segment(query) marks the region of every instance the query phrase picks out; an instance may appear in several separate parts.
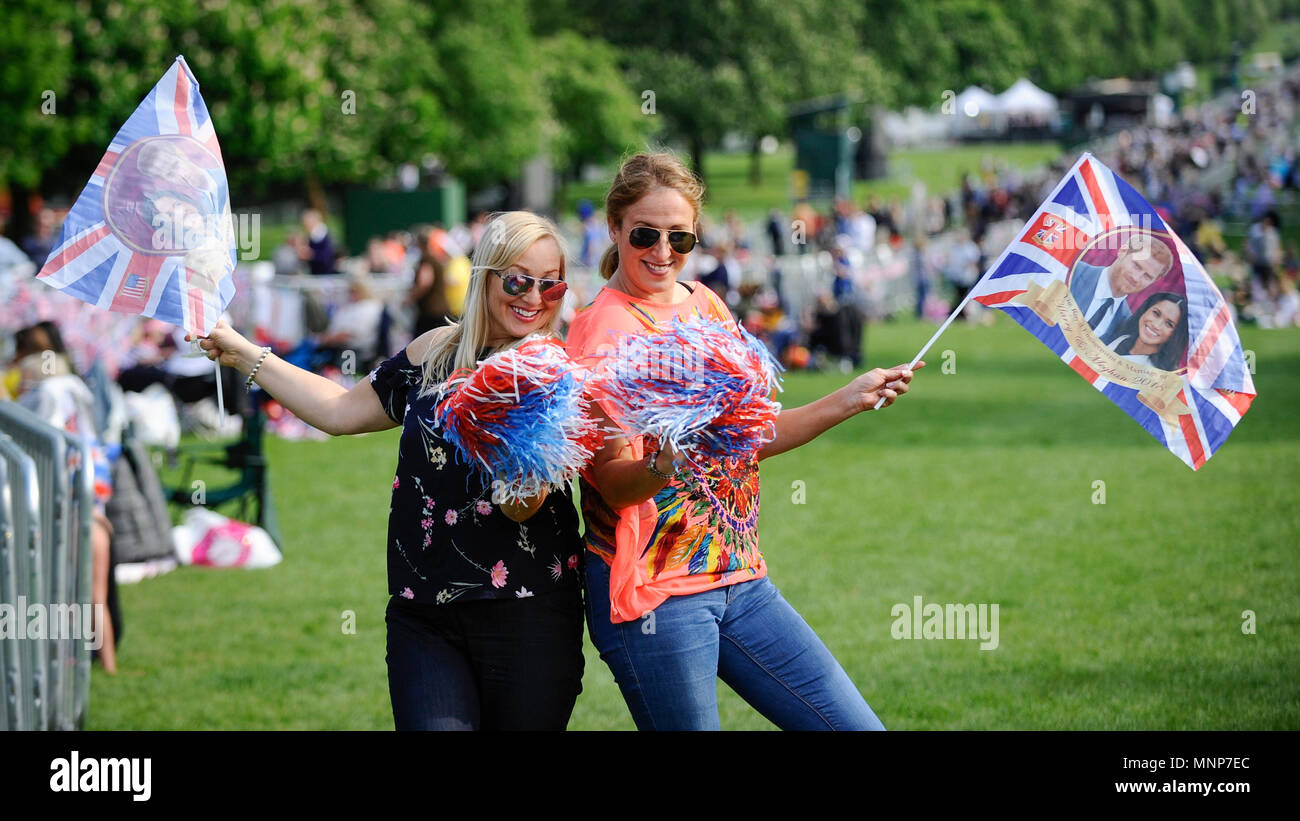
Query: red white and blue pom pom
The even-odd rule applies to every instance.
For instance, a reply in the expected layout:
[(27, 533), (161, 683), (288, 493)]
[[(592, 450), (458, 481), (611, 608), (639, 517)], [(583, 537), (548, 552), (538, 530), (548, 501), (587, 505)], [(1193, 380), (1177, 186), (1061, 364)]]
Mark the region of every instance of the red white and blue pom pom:
[(594, 393), (625, 431), (653, 437), (696, 462), (748, 458), (775, 437), (775, 422), (781, 405), (771, 398), (773, 389), (780, 390), (779, 374), (782, 369), (763, 343), (739, 327), (740, 337), (728, 327), (696, 318), (685, 322), (675, 319), (663, 333), (620, 336), (615, 353), (602, 364), (598, 379), (593, 382)]
[(514, 502), (537, 495), (543, 488), (558, 489), (575, 476), (601, 444), (588, 399), (584, 395), (584, 372), (568, 357), (559, 341), (549, 338), (537, 338), (482, 360), (473, 371), (457, 371), (445, 385), (434, 415), (442, 437), (455, 446), (465, 462), (478, 467), (494, 482), (494, 500)]

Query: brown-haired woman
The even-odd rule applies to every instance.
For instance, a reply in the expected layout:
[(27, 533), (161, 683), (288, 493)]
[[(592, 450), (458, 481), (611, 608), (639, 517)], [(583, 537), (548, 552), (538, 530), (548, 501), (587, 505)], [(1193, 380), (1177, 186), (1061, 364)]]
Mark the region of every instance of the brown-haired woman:
[[(614, 673), (639, 729), (718, 729), (716, 682), (719, 676), (769, 720), (785, 729), (883, 729), (881, 723), (823, 643), (766, 578), (767, 568), (758, 547), (758, 460), (792, 449), (884, 399), (889, 405), (907, 390), (913, 373), (904, 367), (872, 370), (812, 404), (780, 412), (775, 438), (754, 457), (695, 466), (633, 433), (610, 438), (582, 479), (582, 506), (586, 527), (588, 624), (591, 638)], [(709, 289), (677, 280), (694, 244), (704, 187), (671, 153), (645, 153), (624, 161), (605, 200), (612, 245), (601, 260), (600, 272), (610, 282), (574, 319), (567, 341), (572, 357), (591, 357), (611, 342), (611, 332), (656, 333), (675, 317), (698, 316), (736, 328), (732, 313)]]

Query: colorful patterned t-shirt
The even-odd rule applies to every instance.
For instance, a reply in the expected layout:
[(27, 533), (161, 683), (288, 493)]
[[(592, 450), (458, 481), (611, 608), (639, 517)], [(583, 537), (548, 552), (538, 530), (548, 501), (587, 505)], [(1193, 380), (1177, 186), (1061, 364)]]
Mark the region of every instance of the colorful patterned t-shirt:
[[(611, 616), (615, 623), (639, 618), (671, 595), (689, 594), (766, 576), (766, 566), (758, 546), (759, 472), (757, 457), (733, 459), (693, 468), (687, 480), (674, 479), (650, 500), (637, 507), (616, 510), (608, 506), (586, 474), (580, 481), (586, 547), (611, 566)], [(736, 329), (736, 322), (728, 309), (710, 289), (696, 283), (682, 285), (693, 289), (689, 297), (675, 304), (654, 303), (605, 287), (590, 304), (577, 312), (568, 333), (568, 352), (575, 360), (587, 361), (602, 350), (616, 350), (619, 333), (656, 334), (675, 318), (698, 317)], [(641, 436), (629, 436), (634, 458), (642, 458), (645, 446)]]

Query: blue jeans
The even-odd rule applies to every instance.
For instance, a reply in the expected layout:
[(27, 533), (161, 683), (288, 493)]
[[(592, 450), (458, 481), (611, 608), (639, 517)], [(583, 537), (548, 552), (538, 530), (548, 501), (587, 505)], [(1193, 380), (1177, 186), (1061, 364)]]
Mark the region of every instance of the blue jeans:
[(387, 609), (387, 664), (395, 727), (399, 730), (565, 730), (580, 690), (584, 661), (582, 649), (582, 610), (579, 590), (546, 593), (522, 599), (469, 601), (442, 605), (414, 603), (393, 595)]
[(609, 568), (598, 556), (587, 556), (587, 614), (589, 634), (617, 682), (640, 730), (720, 730), (716, 693), (718, 676), (771, 722), (786, 730), (884, 730), (883, 726), (829, 650), (767, 578), (735, 584), (696, 594), (671, 597), (645, 618), (613, 625), (609, 617)]

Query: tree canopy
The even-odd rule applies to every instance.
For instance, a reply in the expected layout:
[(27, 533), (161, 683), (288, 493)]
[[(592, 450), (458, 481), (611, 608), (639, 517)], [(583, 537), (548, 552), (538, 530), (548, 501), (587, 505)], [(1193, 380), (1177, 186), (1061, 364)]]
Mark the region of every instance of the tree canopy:
[(0, 114), (9, 131), (0, 147), (0, 183), (67, 191), (81, 185), (115, 131), (178, 53), (187, 56), (219, 130), (232, 184), (253, 196), (309, 179), (321, 183), (375, 182), (401, 164), (436, 154), (446, 169), (474, 186), (515, 178), (525, 161), (545, 150), (562, 170), (613, 157), (653, 140), (683, 144), (697, 157), (729, 132), (751, 140), (782, 131), (791, 102), (843, 91), (884, 107), (939, 104), (942, 93), (974, 83), (998, 90), (1023, 75), (1056, 92), (1097, 76), (1152, 76), (1179, 61), (1224, 58), (1282, 18), (1300, 14), (1300, 0), (1062, 0), (1049, 6), (1027, 0), (928, 0), (719, 0), (709, 4), (642, 0), (534, 0), (200, 0), (191, 4), (160, 4), (147, 0), (77, 0), (68, 4), (7, 0), (0, 14)]

